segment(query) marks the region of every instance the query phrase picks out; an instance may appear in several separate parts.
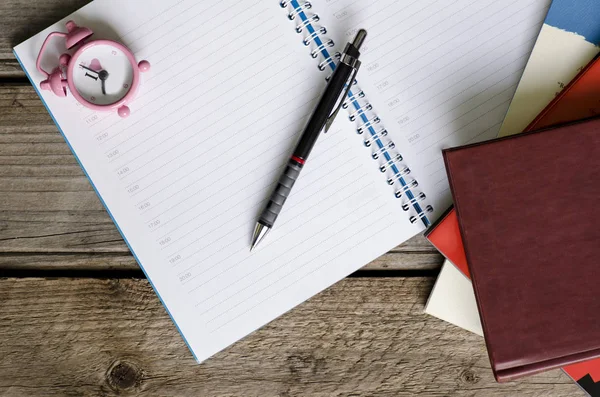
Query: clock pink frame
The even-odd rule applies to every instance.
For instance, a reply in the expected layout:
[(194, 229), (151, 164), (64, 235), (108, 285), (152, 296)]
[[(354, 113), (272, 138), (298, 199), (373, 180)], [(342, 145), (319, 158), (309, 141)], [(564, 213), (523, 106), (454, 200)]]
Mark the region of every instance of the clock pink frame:
[(125, 46), (117, 42), (110, 40), (101, 39), (88, 42), (79, 48), (72, 56), (71, 60), (77, 60), (81, 54), (90, 48), (99, 45), (105, 45), (117, 48), (125, 54), (131, 65), (133, 72), (133, 79), (129, 90), (123, 98), (113, 104), (103, 105), (98, 105), (88, 101), (79, 93), (75, 86), (73, 75), (77, 66), (77, 62), (69, 62), (66, 74), (69, 90), (76, 100), (91, 109), (99, 111), (106, 111), (116, 109), (121, 117), (125, 117), (129, 115), (129, 108), (125, 105), (133, 100), (139, 86), (140, 80), (140, 69), (147, 70), (143, 61), (138, 65), (132, 52)]
[[(56, 32), (50, 33), (45, 40), (40, 50), (36, 64), (38, 70), (46, 76), (46, 80), (42, 81), (40, 85), (42, 89), (54, 92), (57, 96), (62, 97), (66, 96), (66, 86), (68, 86), (71, 93), (78, 102), (92, 110), (101, 111), (117, 110), (119, 116), (126, 117), (130, 115), (130, 110), (126, 105), (132, 101), (137, 91), (140, 81), (140, 71), (143, 72), (150, 70), (150, 66), (149, 62), (144, 60), (137, 63), (133, 54), (126, 46), (112, 40), (103, 39), (90, 41), (80, 46), (72, 56), (65, 54), (61, 55), (59, 59), (59, 66), (50, 73), (46, 72), (41, 66), (41, 59), (50, 38), (54, 36), (65, 37), (67, 49), (70, 49), (81, 43), (92, 34), (91, 29), (80, 27), (70, 20), (66, 25), (69, 33)], [(125, 54), (131, 65), (133, 72), (133, 77), (131, 85), (126, 95), (118, 101), (114, 103), (106, 105), (98, 105), (88, 101), (79, 93), (75, 86), (73, 77), (74, 71), (77, 65), (72, 59), (77, 60), (81, 54), (89, 48), (98, 45), (105, 45), (113, 47), (121, 51)], [(62, 79), (64, 67), (67, 67), (66, 74), (66, 79)]]

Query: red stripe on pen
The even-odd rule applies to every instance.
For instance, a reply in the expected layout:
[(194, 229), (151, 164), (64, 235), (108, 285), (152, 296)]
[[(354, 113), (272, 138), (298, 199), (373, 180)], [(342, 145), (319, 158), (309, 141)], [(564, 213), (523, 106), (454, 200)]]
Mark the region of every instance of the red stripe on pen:
[(292, 160), (296, 162), (301, 165), (304, 165), (305, 161), (305, 160), (301, 158), (296, 156), (292, 156), (291, 159)]

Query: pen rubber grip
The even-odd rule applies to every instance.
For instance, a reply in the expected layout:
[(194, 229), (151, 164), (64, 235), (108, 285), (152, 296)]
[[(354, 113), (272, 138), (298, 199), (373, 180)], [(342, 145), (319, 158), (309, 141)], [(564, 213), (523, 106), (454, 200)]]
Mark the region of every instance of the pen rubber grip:
[(272, 228), (285, 202), (289, 195), (294, 184), (298, 178), (303, 165), (293, 160), (290, 160), (287, 165), (277, 184), (277, 185), (271, 196), (269, 201), (266, 206), (259, 219), (259, 223), (260, 223), (270, 228)]

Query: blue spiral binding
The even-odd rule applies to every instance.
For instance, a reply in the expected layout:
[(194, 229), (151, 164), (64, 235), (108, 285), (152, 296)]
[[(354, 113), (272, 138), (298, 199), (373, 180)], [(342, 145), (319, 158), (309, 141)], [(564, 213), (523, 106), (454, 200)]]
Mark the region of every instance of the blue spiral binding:
[[(420, 218), (426, 228), (432, 224), (425, 213), (434, 211), (429, 204), (423, 209), (419, 202), (425, 199), (425, 193), (414, 194), (411, 189), (417, 186), (416, 179), (406, 181), (405, 177), (411, 170), (407, 167), (398, 168), (396, 162), (402, 160), (402, 156), (390, 154), (390, 150), (395, 147), (393, 142), (384, 143), (381, 138), (388, 133), (385, 129), (375, 130), (374, 125), (379, 124), (380, 120), (376, 115), (369, 120), (368, 113), (372, 108), (371, 104), (366, 103), (365, 108), (359, 103), (359, 99), (365, 96), (361, 89), (355, 94), (351, 89), (348, 93), (348, 97), (346, 101), (351, 103), (355, 110), (351, 115), (351, 122), (358, 118), (362, 123), (358, 126), (357, 131), (360, 135), (366, 128), (370, 136), (365, 142), (366, 147), (375, 142), (377, 149), (373, 154), (374, 159), (381, 157), (385, 164), (380, 167), (382, 172), (387, 172), (387, 166), (392, 171), (393, 176), (387, 180), (390, 185), (396, 180), (402, 185), (395, 193), (398, 198), (405, 195), (408, 201), (401, 206), (406, 211), (412, 206), (418, 215), (409, 217), (412, 224)], [(319, 52), (324, 60), (319, 63), (319, 69), (324, 71), (327, 66), (333, 72), (336, 67), (334, 60), (340, 54), (331, 55), (326, 47), (333, 47), (333, 43), (330, 39), (325, 42), (321, 39), (321, 35), (327, 34), (324, 27), (315, 28), (312, 22), (318, 22), (320, 18), (315, 13), (309, 17), (305, 11), (313, 7), (309, 1), (289, 0), (281, 0), (279, 5), (283, 8), (290, 6), (292, 10), (288, 14), (288, 18), (293, 21), (297, 16), (300, 21), (295, 30), (300, 34), (305, 28), (308, 35), (304, 40), (304, 44), (308, 46), (313, 41), (316, 47), (311, 53), (314, 59)]]

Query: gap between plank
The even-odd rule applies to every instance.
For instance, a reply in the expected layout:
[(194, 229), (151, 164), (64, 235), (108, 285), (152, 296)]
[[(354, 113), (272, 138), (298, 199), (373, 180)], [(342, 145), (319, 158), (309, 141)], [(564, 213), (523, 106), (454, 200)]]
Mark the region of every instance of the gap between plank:
[(77, 278), (100, 279), (145, 279), (145, 276), (141, 269), (105, 270), (85, 270), (67, 269), (63, 270), (59, 269), (0, 269), (0, 279), (13, 278)]
[(353, 273), (348, 276), (350, 278), (414, 278), (433, 277), (437, 277), (439, 273), (440, 269), (434, 269), (390, 270), (378, 270), (374, 269), (364, 270), (361, 269)]
[(3, 76), (1, 77), (0, 78), (0, 87), (3, 86), (16, 86), (31, 85), (31, 84), (28, 78), (24, 76), (14, 77), (9, 77)]

